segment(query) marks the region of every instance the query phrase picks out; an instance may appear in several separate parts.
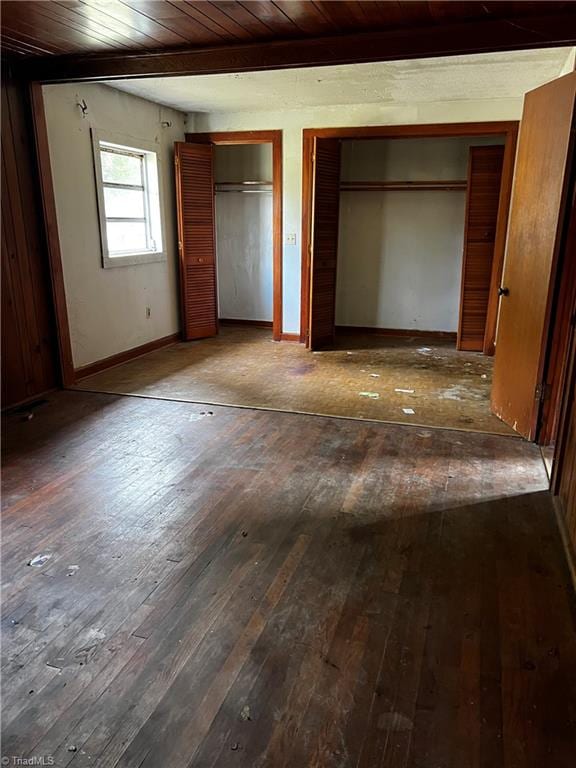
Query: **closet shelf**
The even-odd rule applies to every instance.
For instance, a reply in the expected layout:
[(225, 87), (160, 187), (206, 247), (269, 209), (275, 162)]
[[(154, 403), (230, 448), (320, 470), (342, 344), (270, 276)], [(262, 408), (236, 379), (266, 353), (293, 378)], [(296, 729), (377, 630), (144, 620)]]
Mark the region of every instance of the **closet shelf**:
[(246, 180), (248, 181), (240, 181), (236, 182), (232, 181), (220, 182), (216, 182), (214, 185), (215, 192), (251, 193), (264, 193), (272, 191), (272, 181)]
[(361, 181), (355, 182), (341, 182), (340, 187), (340, 191), (379, 191), (438, 190), (446, 191), (459, 190), (465, 190), (467, 187), (467, 180), (443, 180), (433, 181), (428, 180), (426, 181), (387, 181), (365, 182)]

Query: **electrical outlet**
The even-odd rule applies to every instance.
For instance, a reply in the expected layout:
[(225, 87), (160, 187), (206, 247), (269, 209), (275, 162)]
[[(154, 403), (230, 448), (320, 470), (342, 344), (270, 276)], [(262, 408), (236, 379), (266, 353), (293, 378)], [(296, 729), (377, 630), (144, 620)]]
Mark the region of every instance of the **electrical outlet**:
[(146, 308), (146, 319), (150, 319), (151, 315), (151, 309), (148, 305)]
[(297, 241), (297, 237), (295, 233), (291, 233), (293, 234), (287, 234), (286, 237), (286, 245), (296, 245)]

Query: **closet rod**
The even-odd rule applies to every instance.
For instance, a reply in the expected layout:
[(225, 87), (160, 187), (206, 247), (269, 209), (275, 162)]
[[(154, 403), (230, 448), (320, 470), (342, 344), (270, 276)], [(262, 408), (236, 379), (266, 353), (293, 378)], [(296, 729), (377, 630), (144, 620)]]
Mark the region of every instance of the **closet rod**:
[(432, 190), (450, 191), (453, 190), (466, 190), (467, 186), (467, 180), (442, 180), (440, 181), (397, 181), (375, 182), (342, 182), (340, 185), (340, 191), (383, 191)]
[(225, 193), (248, 194), (269, 194), (273, 191), (271, 189), (267, 190), (265, 189), (214, 189), (218, 193)]
[(245, 185), (256, 186), (262, 186), (266, 185), (271, 187), (273, 183), (272, 181), (266, 181), (248, 180), (246, 181), (219, 181), (215, 182), (215, 186), (241, 186)]

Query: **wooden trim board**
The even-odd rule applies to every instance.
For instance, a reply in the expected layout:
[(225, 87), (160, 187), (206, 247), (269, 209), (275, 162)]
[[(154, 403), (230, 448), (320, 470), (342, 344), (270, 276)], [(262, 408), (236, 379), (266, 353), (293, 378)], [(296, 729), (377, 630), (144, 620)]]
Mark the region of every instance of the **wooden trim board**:
[(272, 321), (256, 320), (248, 320), (232, 318), (219, 318), (218, 321), (220, 325), (229, 326), (247, 326), (264, 328), (268, 328), (272, 329), (273, 325)]
[(556, 521), (558, 529), (565, 555), (566, 563), (570, 576), (573, 589), (576, 594), (576, 554), (567, 527), (564, 506), (559, 496), (553, 496), (553, 503)]
[(48, 253), (58, 346), (61, 384), (65, 387), (74, 383), (74, 372), (64, 279), (53, 182), (50, 159), (48, 137), (42, 88), (39, 83), (32, 83), (29, 90), (32, 115), (32, 119), (42, 204), (46, 242)]
[(409, 337), (456, 341), (457, 333), (455, 332), (428, 330), (398, 329), (388, 328), (352, 326), (336, 325), (336, 332), (345, 334), (358, 335), (364, 334), (391, 337)]
[(168, 346), (175, 343), (180, 340), (180, 333), (175, 333), (170, 335), (151, 341), (139, 346), (121, 352), (78, 368), (74, 369), (75, 380), (83, 379), (136, 358), (147, 354), (158, 349)]
[(185, 142), (204, 143), (219, 145), (272, 144), (273, 177), (272, 182), (273, 208), (273, 339), (279, 342), (282, 338), (283, 295), (282, 290), (283, 260), (282, 248), (283, 242), (282, 219), (283, 151), (281, 130), (268, 130), (256, 131), (245, 131), (215, 132), (185, 133)]

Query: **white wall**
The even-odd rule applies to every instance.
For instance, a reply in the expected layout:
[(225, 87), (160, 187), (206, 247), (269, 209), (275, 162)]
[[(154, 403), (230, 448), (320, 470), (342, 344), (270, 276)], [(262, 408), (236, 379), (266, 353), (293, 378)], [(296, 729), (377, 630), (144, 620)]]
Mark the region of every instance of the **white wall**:
[[(273, 309), (273, 208), (272, 191), (241, 191), (243, 187), (234, 187), (234, 191), (216, 192), (216, 247), (217, 251), (219, 318), (272, 321)], [(272, 181), (272, 145), (252, 145), (216, 146), (214, 152), (214, 174), (216, 182)]]
[[(179, 328), (177, 268), (177, 244), (173, 172), (173, 143), (184, 139), (184, 114), (99, 84), (44, 86), (44, 97), (68, 310), (74, 367), (79, 367), (176, 332)], [(99, 228), (90, 127), (131, 137), (137, 147), (139, 139), (156, 143), (159, 149), (160, 169), (163, 190), (167, 262), (102, 269)], [(83, 119), (77, 104), (84, 98), (88, 107), (87, 118)], [(161, 127), (163, 121), (171, 122), (171, 127)], [(150, 307), (151, 317), (146, 319), (146, 307)]]
[[(345, 191), (341, 193), (337, 283), (336, 322), (341, 325), (456, 332), (458, 326), (465, 209), (465, 191)], [(358, 181), (466, 180), (469, 146), (501, 143), (505, 140), (499, 136), (473, 139), (427, 139), (352, 141), (342, 143), (342, 181)]]
[[(432, 102), (422, 104), (383, 106), (376, 104), (366, 104), (286, 110), (277, 112), (200, 113), (188, 115), (188, 131), (208, 131), (281, 129), (283, 133), (283, 229), (285, 242), (283, 248), (283, 330), (288, 333), (298, 332), (300, 323), (301, 217), (302, 145), (302, 129), (306, 127), (320, 127), (366, 125), (388, 125), (509, 120), (520, 119), (522, 108), (522, 97), (492, 100)], [(296, 245), (286, 245), (286, 236), (296, 234)]]

